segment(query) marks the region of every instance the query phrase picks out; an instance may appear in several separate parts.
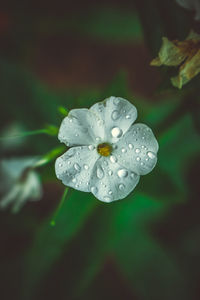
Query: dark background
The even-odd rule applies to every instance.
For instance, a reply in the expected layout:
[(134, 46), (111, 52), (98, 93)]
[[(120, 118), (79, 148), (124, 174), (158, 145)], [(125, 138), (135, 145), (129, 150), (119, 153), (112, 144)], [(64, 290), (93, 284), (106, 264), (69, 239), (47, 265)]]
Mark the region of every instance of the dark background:
[[(160, 147), (157, 166), (150, 174), (142, 178), (138, 186), (126, 199), (108, 205), (100, 202), (91, 195), (79, 192), (71, 189), (63, 206), (58, 215), (55, 228), (50, 226), (49, 222), (61, 198), (64, 188), (56, 178), (54, 172), (54, 161), (38, 170), (43, 187), (43, 196), (40, 202), (28, 202), (18, 214), (14, 215), (7, 211), (0, 212), (0, 299), (32, 300), (37, 299), (77, 299), (190, 300), (200, 300), (199, 278), (200, 274), (200, 223), (199, 184), (200, 160), (199, 75), (180, 90), (172, 87), (170, 77), (178, 73), (177, 69), (164, 67), (160, 69), (150, 66), (150, 61), (158, 54), (162, 37), (166, 36), (170, 39), (184, 40), (192, 29), (200, 33), (200, 23), (194, 22), (193, 13), (178, 6), (175, 1), (88, 1), (30, 1), (26, 4), (10, 1), (0, 11), (0, 123), (2, 130), (11, 124), (16, 123), (26, 130), (34, 130), (42, 128), (48, 123), (59, 127), (62, 117), (57, 109), (61, 105), (69, 109), (89, 106), (112, 95), (125, 97), (138, 108), (138, 121), (150, 126), (158, 139)], [(1, 159), (29, 155), (42, 155), (59, 145), (57, 137), (40, 135), (27, 137), (20, 147), (13, 146), (7, 150), (1, 149)]]

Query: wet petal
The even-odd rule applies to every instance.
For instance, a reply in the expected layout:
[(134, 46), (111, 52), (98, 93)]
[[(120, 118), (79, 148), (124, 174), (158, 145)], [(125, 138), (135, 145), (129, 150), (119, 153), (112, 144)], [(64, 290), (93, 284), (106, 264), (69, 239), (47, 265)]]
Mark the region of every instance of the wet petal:
[(55, 167), (56, 174), (57, 178), (62, 180), (63, 184), (74, 188), (81, 191), (89, 192), (89, 185), (92, 172), (95, 163), (99, 157), (98, 153), (93, 145), (88, 146), (76, 147), (71, 148), (65, 153), (56, 160)]
[(116, 142), (116, 149), (114, 149), (113, 154), (121, 165), (127, 168), (129, 168), (136, 173), (140, 175), (144, 175), (150, 172), (154, 167), (156, 165), (157, 159), (158, 143), (152, 131), (149, 127), (144, 124), (139, 124), (139, 123), (131, 126), (129, 130), (117, 144)]
[(68, 146), (81, 145), (89, 145), (93, 143), (97, 143), (104, 139), (104, 128), (101, 120), (98, 116), (87, 109), (74, 109), (69, 112), (68, 117), (65, 117), (61, 124), (59, 131), (58, 137), (60, 141), (64, 143)]
[(132, 123), (136, 120), (137, 116), (137, 110), (135, 106), (128, 101), (122, 98), (118, 97), (113, 97), (113, 96), (106, 99), (102, 102), (97, 103), (93, 105), (90, 109), (91, 112), (95, 112), (98, 116), (99, 115), (103, 122), (105, 127), (105, 131), (106, 135), (105, 138), (107, 142), (115, 142), (128, 130)]
[(110, 202), (125, 198), (135, 187), (139, 180), (140, 176), (126, 168), (122, 167), (116, 160), (111, 157), (100, 157), (94, 166), (90, 184), (90, 190), (94, 195), (97, 198), (101, 201), (106, 202)]

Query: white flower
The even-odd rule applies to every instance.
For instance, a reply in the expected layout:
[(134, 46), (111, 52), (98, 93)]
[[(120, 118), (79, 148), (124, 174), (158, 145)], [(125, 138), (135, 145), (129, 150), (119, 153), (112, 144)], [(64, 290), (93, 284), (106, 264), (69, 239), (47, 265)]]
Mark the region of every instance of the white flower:
[(32, 170), (33, 165), (36, 163), (37, 159), (30, 157), (28, 158), (21, 158), (5, 159), (0, 162), (0, 175), (1, 181), (0, 192), (2, 196), (0, 202), (0, 208), (4, 209), (8, 206), (12, 206), (12, 212), (16, 213), (24, 205), (27, 200), (39, 200), (41, 196), (42, 192), (41, 184), (38, 176), (36, 172)]
[(200, 21), (200, 0), (176, 0), (177, 3), (181, 6), (185, 8), (190, 10), (194, 10), (195, 12), (195, 19), (196, 21)]
[(89, 109), (74, 109), (70, 111), (68, 115), (62, 122), (58, 136), (59, 140), (71, 148), (56, 160), (55, 166), (56, 176), (67, 186), (86, 192), (91, 192), (100, 200), (104, 202), (110, 202), (124, 198), (133, 190), (139, 181), (140, 175), (144, 175), (150, 172), (154, 167), (157, 161), (158, 144), (150, 128), (143, 124), (133, 124), (137, 117), (137, 112), (136, 107), (126, 100), (118, 97), (110, 97), (103, 101), (95, 104)]

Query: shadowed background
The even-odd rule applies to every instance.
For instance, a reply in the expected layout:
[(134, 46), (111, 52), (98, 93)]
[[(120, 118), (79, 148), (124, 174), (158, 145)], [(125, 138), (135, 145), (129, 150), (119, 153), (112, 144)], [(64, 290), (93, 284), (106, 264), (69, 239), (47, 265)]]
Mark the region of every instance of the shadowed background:
[[(28, 202), (18, 214), (12, 214), (8, 211), (0, 211), (0, 298), (4, 300), (67, 299), (85, 299), (178, 300), (198, 300), (200, 296), (199, 282), (200, 252), (199, 189), (200, 155), (200, 122), (199, 75), (180, 90), (171, 86), (170, 77), (177, 73), (177, 69), (159, 68), (150, 67), (150, 61), (158, 54), (162, 37), (166, 36), (170, 39), (185, 39), (191, 29), (199, 32), (199, 23), (193, 21), (193, 12), (185, 10), (172, 1), (151, 0), (147, 1), (88, 1), (30, 1), (26, 6), (9, 0), (7, 6), (0, 9), (0, 122), (2, 134), (10, 124), (16, 124), (25, 131), (43, 128), (47, 124), (59, 126), (63, 118), (57, 108), (62, 105), (69, 110), (73, 108), (87, 107), (112, 95), (124, 97), (133, 103), (138, 109), (138, 121), (149, 125), (153, 130), (160, 146), (157, 166), (149, 175), (142, 177), (137, 187), (126, 199), (108, 205), (100, 202), (91, 195), (71, 189), (56, 219), (56, 226), (50, 227), (50, 220), (63, 194), (64, 186), (55, 177), (53, 162), (38, 169), (43, 187), (43, 196), (40, 202)], [(24, 138), (18, 146), (15, 142), (8, 148), (1, 142), (0, 159), (33, 155), (43, 155), (60, 144), (56, 136), (37, 135)]]

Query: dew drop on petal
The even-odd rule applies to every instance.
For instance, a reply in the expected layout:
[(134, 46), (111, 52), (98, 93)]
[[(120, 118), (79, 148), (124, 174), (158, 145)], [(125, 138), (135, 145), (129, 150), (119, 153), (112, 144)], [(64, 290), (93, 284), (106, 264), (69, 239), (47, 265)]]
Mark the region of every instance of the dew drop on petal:
[(101, 179), (104, 177), (104, 172), (102, 168), (100, 167), (97, 168), (97, 173), (96, 173), (98, 178)]
[(88, 147), (90, 151), (94, 150), (95, 147), (93, 145), (89, 145)]
[(119, 184), (119, 189), (122, 190), (126, 187), (125, 186), (124, 184)]
[(104, 196), (104, 198), (103, 198), (105, 202), (111, 202), (113, 200), (108, 196)]
[(91, 188), (91, 192), (94, 194), (96, 194), (98, 191), (97, 187), (93, 186)]
[(131, 143), (128, 145), (129, 149), (133, 149), (133, 145)]
[(110, 156), (110, 160), (112, 163), (116, 163), (117, 162), (117, 158), (113, 155)]
[(147, 152), (148, 157), (151, 159), (155, 159), (156, 156), (155, 153), (151, 152), (150, 150), (149, 152)]
[(121, 152), (124, 153), (126, 153), (128, 151), (124, 148), (122, 148)]
[(138, 176), (137, 175), (137, 174), (133, 172), (132, 171), (130, 175), (132, 179)]
[(111, 115), (111, 117), (114, 121), (118, 119), (120, 115), (120, 112), (116, 110), (114, 110)]
[(120, 169), (120, 171), (119, 169), (117, 173), (120, 178), (127, 177), (128, 175), (128, 171), (125, 169)]
[(119, 127), (113, 127), (111, 131), (111, 135), (116, 138), (120, 138), (122, 136), (123, 132)]
[(77, 163), (74, 164), (74, 169), (79, 172), (80, 172), (81, 168), (79, 164)]
[(135, 153), (140, 153), (140, 149), (138, 148), (136, 148), (135, 151)]
[(112, 195), (113, 193), (110, 189), (108, 193), (110, 195)]
[(76, 178), (73, 178), (72, 181), (74, 184), (76, 182)]
[(106, 167), (108, 164), (107, 160), (104, 160), (103, 163)]
[(89, 170), (87, 169), (89, 168), (87, 164), (84, 164), (83, 166), (85, 170)]
[(61, 163), (59, 163), (58, 166), (61, 167), (64, 165)]
[(128, 116), (127, 114), (125, 118), (127, 119), (130, 119), (131, 116), (128, 114)]
[(139, 161), (142, 159), (138, 156), (137, 158), (136, 156), (136, 160)]
[(113, 173), (113, 171), (111, 170), (109, 170), (108, 173), (111, 177)]
[(95, 139), (98, 143), (101, 139), (100, 137), (96, 137)]
[(117, 105), (119, 104), (120, 100), (120, 99), (115, 97), (113, 101), (114, 104)]

